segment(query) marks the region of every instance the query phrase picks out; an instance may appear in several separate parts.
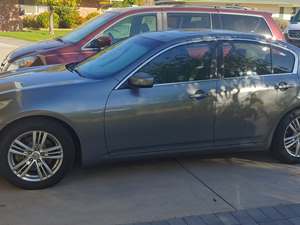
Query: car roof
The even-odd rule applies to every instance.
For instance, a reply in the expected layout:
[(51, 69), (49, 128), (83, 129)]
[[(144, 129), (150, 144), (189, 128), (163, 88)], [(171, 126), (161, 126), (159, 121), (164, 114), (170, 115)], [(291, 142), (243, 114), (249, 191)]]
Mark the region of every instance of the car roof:
[(165, 44), (162, 45), (171, 45), (177, 43), (186, 41), (201, 40), (205, 41), (216, 40), (220, 39), (221, 40), (251, 40), (260, 42), (264, 42), (295, 50), (295, 47), (288, 43), (268, 38), (262, 35), (256, 34), (222, 30), (200, 30), (196, 31), (184, 30), (170, 30), (172, 31), (156, 32), (150, 32), (138, 35), (137, 37), (154, 39)]
[(195, 11), (205, 12), (226, 13), (240, 14), (247, 15), (256, 15), (261, 16), (272, 15), (272, 13), (263, 11), (254, 10), (246, 8), (233, 7), (229, 7), (207, 6), (203, 5), (187, 4), (178, 4), (176, 5), (169, 5), (147, 6), (137, 6), (122, 8), (117, 8), (109, 9), (109, 11), (115, 12), (121, 14), (125, 13), (126, 14), (131, 14), (143, 12), (154, 11), (179, 11), (177, 12), (184, 11)]
[(141, 34), (140, 36), (145, 38), (149, 38), (157, 40), (164, 42), (172, 42), (181, 41), (187, 39), (202, 39), (206, 40), (213, 39), (242, 39), (259, 40), (263, 40), (267, 41), (268, 39), (261, 35), (248, 33), (237, 32), (233, 31), (217, 30), (197, 30), (199, 31), (193, 30), (170, 30), (172, 31), (156, 32), (152, 32)]

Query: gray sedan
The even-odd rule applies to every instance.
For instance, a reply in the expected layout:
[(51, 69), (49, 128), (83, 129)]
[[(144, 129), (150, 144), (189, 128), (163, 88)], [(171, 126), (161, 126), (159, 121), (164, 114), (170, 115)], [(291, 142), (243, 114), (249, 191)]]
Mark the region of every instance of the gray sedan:
[(84, 166), (94, 164), (104, 160), (166, 154), (171, 153), (196, 152), (269, 150), (279, 159), (288, 163), (296, 163), (300, 161), (300, 110), (298, 49), (285, 43), (272, 41), (256, 35), (216, 31), (204, 33), (172, 31), (163, 33), (149, 33), (138, 36), (113, 46), (80, 64), (58, 65), (1, 74), (0, 83), (0, 171), (12, 183), (22, 188), (29, 189), (45, 188), (58, 183), (77, 160)]

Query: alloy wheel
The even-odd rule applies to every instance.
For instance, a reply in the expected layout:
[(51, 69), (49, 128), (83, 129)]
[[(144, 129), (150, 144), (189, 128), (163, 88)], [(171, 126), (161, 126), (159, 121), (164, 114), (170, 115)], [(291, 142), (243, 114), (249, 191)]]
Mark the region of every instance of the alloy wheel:
[(38, 130), (34, 130), (22, 134), (15, 139), (11, 144), (8, 153), (8, 160), (9, 166), (13, 173), (23, 180), (33, 182), (38, 182), (46, 180), (53, 176), (60, 168), (62, 164), (63, 160), (63, 148), (61, 144), (55, 136), (47, 132)]
[(292, 156), (298, 158), (300, 158), (300, 117), (297, 117), (289, 123), (285, 131), (284, 138), (284, 146), (287, 152)]

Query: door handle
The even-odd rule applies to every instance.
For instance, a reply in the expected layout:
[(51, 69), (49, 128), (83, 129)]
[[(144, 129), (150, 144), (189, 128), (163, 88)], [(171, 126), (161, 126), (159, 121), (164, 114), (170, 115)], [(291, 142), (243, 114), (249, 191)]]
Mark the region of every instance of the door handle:
[(294, 85), (288, 84), (285, 82), (280, 82), (279, 84), (275, 85), (275, 89), (278, 90), (285, 91), (290, 88), (294, 87)]
[(210, 95), (206, 92), (202, 90), (198, 90), (196, 91), (195, 92), (195, 93), (190, 95), (191, 100), (192, 99), (195, 99), (200, 100), (205, 98), (209, 96)]

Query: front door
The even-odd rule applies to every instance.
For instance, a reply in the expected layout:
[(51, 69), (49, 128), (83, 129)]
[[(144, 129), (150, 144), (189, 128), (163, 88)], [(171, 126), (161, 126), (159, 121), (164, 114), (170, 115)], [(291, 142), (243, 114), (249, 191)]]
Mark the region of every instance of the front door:
[(172, 151), (181, 146), (204, 144), (211, 144), (213, 140), (213, 126), (215, 114), (214, 96), (213, 93), (216, 87), (216, 80), (213, 79), (215, 75), (216, 69), (215, 57), (216, 52), (214, 43), (192, 43), (181, 45), (173, 48), (161, 54), (145, 65), (140, 68), (137, 72), (142, 72), (150, 74), (155, 77), (155, 85), (151, 88), (141, 88), (137, 89), (131, 88), (125, 82), (120, 88), (113, 90), (108, 99), (105, 118), (106, 122), (106, 135), (108, 147), (111, 152), (124, 151), (154, 151), (166, 149), (173, 145)]
[(295, 61), (294, 55), (286, 50), (268, 45), (250, 41), (226, 41), (221, 44), (220, 51), (222, 58), (220, 61), (220, 69), (223, 79), (218, 81), (217, 88), (216, 111), (215, 136), (216, 143), (221, 144), (254, 144), (267, 142), (266, 141), (281, 115), (289, 106), (297, 94), (296, 86), (298, 78), (296, 73), (293, 73)]

